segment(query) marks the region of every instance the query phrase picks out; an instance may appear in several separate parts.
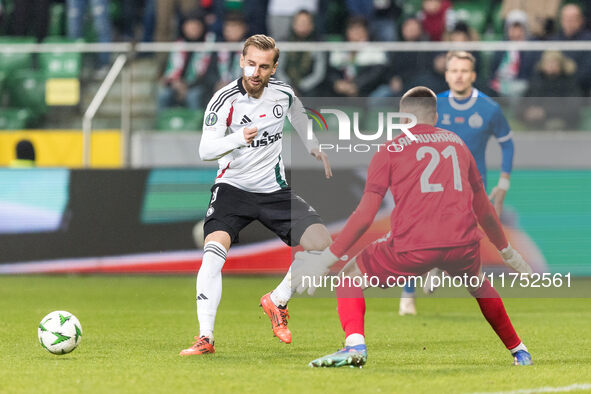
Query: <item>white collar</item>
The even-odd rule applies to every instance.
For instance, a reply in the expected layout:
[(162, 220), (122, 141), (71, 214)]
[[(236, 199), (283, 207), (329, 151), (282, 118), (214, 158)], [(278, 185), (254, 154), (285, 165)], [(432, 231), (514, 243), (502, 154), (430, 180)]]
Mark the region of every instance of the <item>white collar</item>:
[(455, 109), (456, 110), (460, 110), (460, 111), (469, 109), (470, 108), (475, 104), (478, 96), (478, 91), (476, 88), (472, 88), (472, 92), (471, 97), (467, 102), (463, 103), (458, 103), (455, 99), (453, 95), (453, 93), (450, 89), (449, 99), (451, 107)]

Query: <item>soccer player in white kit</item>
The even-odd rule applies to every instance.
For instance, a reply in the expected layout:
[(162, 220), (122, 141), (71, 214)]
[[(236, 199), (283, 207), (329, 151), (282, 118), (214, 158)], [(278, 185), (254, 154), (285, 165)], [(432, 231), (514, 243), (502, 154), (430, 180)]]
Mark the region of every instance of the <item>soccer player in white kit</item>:
[[(279, 51), (272, 38), (264, 35), (254, 35), (246, 40), (240, 62), (244, 75), (216, 92), (207, 106), (199, 152), (201, 160), (218, 160), (219, 167), (204, 225), (204, 250), (202, 264), (197, 276), (196, 286), (199, 335), (192, 346), (181, 351), (180, 356), (214, 353), (214, 322), (222, 291), (221, 271), (231, 244), (238, 241), (239, 232), (252, 221), (257, 220), (274, 232), (289, 246), (301, 245), (305, 250), (324, 250), (331, 242), (331, 237), (316, 211), (290, 189), (286, 182), (282, 157), (282, 133), (284, 121), (287, 116), (305, 144), (310, 154), (323, 163), (327, 179), (332, 175), (326, 154), (319, 151), (317, 140), (306, 140), (307, 118), (303, 106), (289, 85), (271, 78), (277, 68)], [(291, 343), (291, 334), (287, 326), (288, 311), (287, 304), (292, 295), (291, 276), (289, 271), (277, 288), (260, 299), (261, 305), (271, 320), (274, 334), (284, 343)]]

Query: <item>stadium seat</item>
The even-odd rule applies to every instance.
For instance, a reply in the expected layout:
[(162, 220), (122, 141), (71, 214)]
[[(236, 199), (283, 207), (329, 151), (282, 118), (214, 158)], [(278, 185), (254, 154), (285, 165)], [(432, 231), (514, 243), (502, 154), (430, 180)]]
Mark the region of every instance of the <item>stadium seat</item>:
[(30, 118), (30, 113), (27, 109), (11, 108), (0, 108), (0, 130), (18, 130), (25, 129)]
[[(82, 60), (82, 55), (78, 52), (62, 52), (57, 51), (53, 52), (40, 53), (39, 58), (40, 68), (45, 74), (47, 78), (78, 78), (81, 72)], [(62, 43), (66, 44), (71, 43), (80, 42), (80, 40), (70, 39), (62, 37), (47, 37), (44, 41), (44, 43)]]
[(21, 70), (13, 73), (8, 81), (8, 86), (10, 93), (10, 102), (12, 106), (26, 108), (30, 110), (33, 119), (35, 119), (42, 115), (46, 112), (45, 93), (45, 83), (46, 79), (44, 73), (32, 70)]
[(242, 11), (243, 7), (243, 0), (225, 0), (224, 3), (224, 8), (227, 10), (238, 11)]
[(185, 108), (171, 108), (160, 111), (157, 115), (156, 126), (157, 131), (201, 131), (203, 123), (204, 111), (198, 111)]
[[(32, 54), (30, 53), (0, 52), (0, 71), (6, 72), (7, 74), (17, 70), (23, 70), (21, 69), (31, 68), (32, 64)], [(31, 44), (36, 42), (35, 37), (18, 37), (0, 36), (0, 45), (5, 44)]]
[(326, 34), (325, 37), (325, 41), (330, 42), (340, 42), (344, 41), (343, 36), (340, 34)]
[(465, 1), (455, 2), (453, 6), (457, 19), (465, 22), (480, 34), (482, 34), (485, 30), (487, 22), (487, 15), (490, 8), (490, 3), (487, 1)]

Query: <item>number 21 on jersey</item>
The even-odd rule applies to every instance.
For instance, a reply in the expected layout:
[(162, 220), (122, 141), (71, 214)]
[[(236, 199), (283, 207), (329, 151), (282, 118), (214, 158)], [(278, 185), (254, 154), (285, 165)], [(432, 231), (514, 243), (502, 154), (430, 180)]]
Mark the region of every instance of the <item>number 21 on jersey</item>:
[[(440, 192), (444, 190), (443, 186), (439, 183), (429, 183), (429, 179), (440, 162), (440, 154), (434, 147), (425, 146), (418, 149), (416, 153), (416, 157), (418, 161), (423, 160), (428, 153), (432, 157), (420, 177), (421, 193)], [(462, 191), (462, 184), (459, 163), (456, 150), (454, 146), (448, 145), (441, 153), (445, 160), (451, 157), (453, 170), (454, 186), (454, 190)]]

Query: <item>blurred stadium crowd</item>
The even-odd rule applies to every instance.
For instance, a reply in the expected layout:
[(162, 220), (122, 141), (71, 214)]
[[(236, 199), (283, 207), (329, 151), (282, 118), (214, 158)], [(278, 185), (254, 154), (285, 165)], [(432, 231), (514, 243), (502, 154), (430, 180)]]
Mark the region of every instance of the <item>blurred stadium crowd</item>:
[[(269, 34), (278, 41), (306, 42), (437, 41), (559, 40), (564, 41), (591, 40), (591, 6), (582, 0), (228, 0), (0, 0), (0, 43), (29, 42), (71, 42), (79, 39), (88, 42), (168, 42), (175, 41), (198, 42), (239, 42), (249, 35), (258, 33)], [(290, 83), (301, 97), (399, 97), (406, 89), (419, 84), (428, 86), (437, 92), (445, 90), (445, 52), (386, 52), (364, 50), (356, 52), (287, 52), (281, 56), (277, 77)], [(588, 97), (591, 92), (591, 51), (552, 51), (542, 52), (511, 51), (476, 52), (478, 78), (475, 86), (486, 94), (496, 97)], [(161, 55), (141, 54), (159, 64), (158, 88), (155, 93), (157, 110), (161, 112), (169, 108), (180, 107), (201, 111), (213, 92), (240, 75), (239, 52), (182, 52)], [(32, 106), (23, 99), (14, 64), (4, 60), (0, 53), (0, 94), (5, 89), (14, 93), (0, 96), (2, 107)], [(37, 64), (40, 84), (50, 74), (78, 76), (83, 65), (76, 59), (62, 70), (50, 70), (51, 54), (41, 54)], [(564, 121), (575, 129), (586, 116), (580, 114), (581, 99), (559, 109)], [(111, 54), (101, 53), (93, 64), (95, 77), (104, 78), (111, 60)], [(539, 117), (539, 109), (523, 108), (521, 120), (535, 122)], [(547, 113), (557, 106), (553, 104), (544, 109)]]

